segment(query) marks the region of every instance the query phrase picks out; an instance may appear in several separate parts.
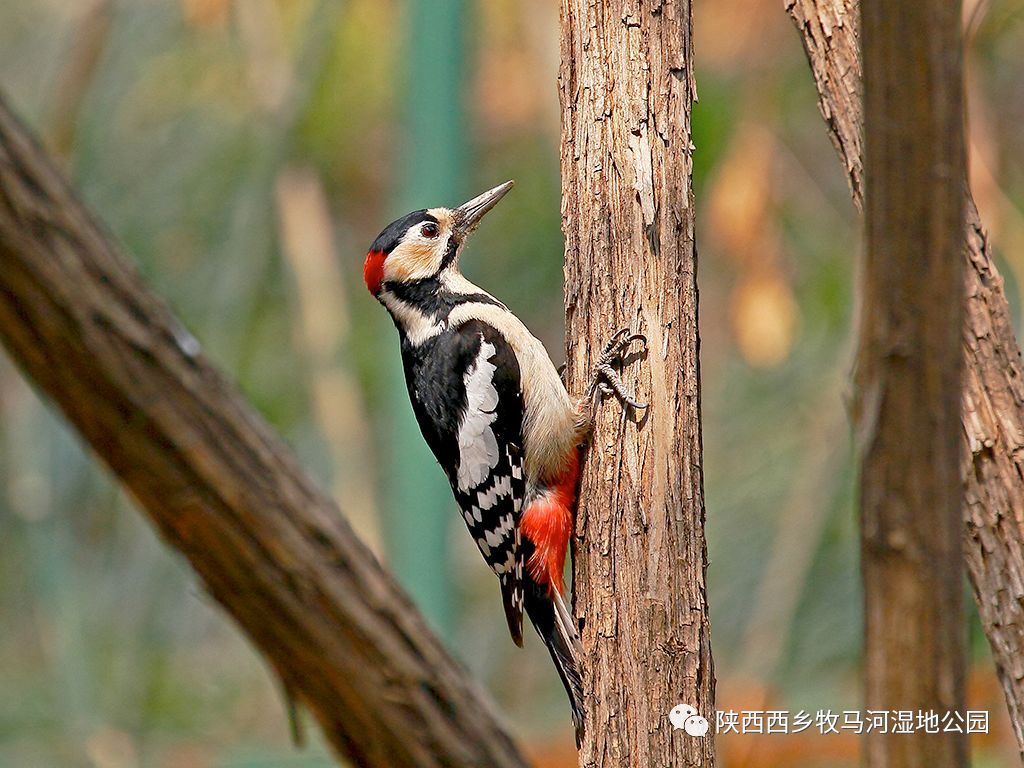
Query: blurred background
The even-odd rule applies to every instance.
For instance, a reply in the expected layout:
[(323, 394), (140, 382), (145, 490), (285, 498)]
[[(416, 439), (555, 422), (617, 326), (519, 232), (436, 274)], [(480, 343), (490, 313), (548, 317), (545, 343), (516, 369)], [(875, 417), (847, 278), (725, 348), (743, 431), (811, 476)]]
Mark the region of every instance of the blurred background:
[[(0, 89), (46, 144), (153, 285), (336, 499), (360, 533), (400, 575), (455, 653), (490, 689), (538, 766), (575, 765), (565, 696), (538, 641), (519, 652), (508, 639), (495, 585), (455, 511), (449, 489), (412, 422), (392, 324), (361, 283), (365, 248), (385, 224), (410, 209), (458, 202), (510, 177), (518, 184), (476, 235), (463, 261), (468, 276), (498, 294), (562, 360), (562, 241), (559, 212), (557, 3), (537, 0), (8, 0), (0, 4)], [(825, 133), (799, 38), (778, 0), (697, 0), (694, 13), (699, 97), (693, 113), (699, 238), (709, 580), (719, 709), (859, 709), (860, 602), (851, 449), (845, 412), (859, 232), (843, 176)], [(0, 355), (0, 767), (188, 768), (331, 765), (315, 729), (304, 752), (291, 748), (282, 698), (258, 656), (77, 439)], [(1024, 250), (1024, 91), (1024, 4), (1010, 0), (965, 0), (973, 188), (1016, 311)], [(718, 740), (724, 766), (856, 766), (857, 736), (723, 736)], [(992, 734), (972, 740), (976, 766), (1016, 764), (1015, 750), (983, 636), (972, 616), (970, 707), (991, 710)]]

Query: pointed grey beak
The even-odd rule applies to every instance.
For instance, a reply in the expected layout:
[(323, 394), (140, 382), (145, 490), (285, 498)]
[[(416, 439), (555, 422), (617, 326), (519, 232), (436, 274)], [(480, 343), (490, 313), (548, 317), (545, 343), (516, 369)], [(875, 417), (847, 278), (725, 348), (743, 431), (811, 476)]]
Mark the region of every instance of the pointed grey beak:
[(454, 210), (454, 229), (457, 236), (462, 239), (472, 232), (486, 213), (490, 211), (513, 186), (514, 182), (510, 180), (485, 192), (478, 196), (468, 201)]

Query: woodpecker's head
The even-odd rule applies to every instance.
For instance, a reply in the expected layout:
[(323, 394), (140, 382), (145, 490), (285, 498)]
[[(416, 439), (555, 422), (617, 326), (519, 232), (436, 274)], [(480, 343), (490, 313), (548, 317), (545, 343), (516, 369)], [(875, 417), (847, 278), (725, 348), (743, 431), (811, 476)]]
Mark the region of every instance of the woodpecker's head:
[(513, 187), (513, 181), (508, 181), (474, 198), (454, 209), (442, 208), (423, 209), (410, 213), (387, 226), (371, 245), (364, 266), (364, 279), (370, 292), (379, 299), (388, 284), (411, 283), (441, 276), (446, 270), (457, 271), (459, 252), (465, 241), (483, 217)]

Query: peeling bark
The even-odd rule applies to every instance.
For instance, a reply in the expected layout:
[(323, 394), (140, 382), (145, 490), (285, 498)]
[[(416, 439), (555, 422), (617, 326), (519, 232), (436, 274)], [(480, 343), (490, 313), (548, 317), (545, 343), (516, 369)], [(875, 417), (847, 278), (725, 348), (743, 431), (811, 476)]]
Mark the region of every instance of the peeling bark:
[(574, 552), (576, 609), (582, 628), (587, 735), (579, 755), (581, 767), (712, 766), (714, 755), (713, 734), (700, 738), (673, 729), (666, 715), (678, 703), (692, 706), (713, 724), (713, 672), (705, 583), (706, 559), (703, 496), (690, 114), (694, 93), (690, 3), (684, 1), (626, 2), (561, 0), (562, 221), (566, 239), (566, 302), (568, 379), (571, 391), (584, 392), (594, 361), (612, 332), (627, 326), (648, 336), (650, 352), (627, 370), (627, 380), (652, 407), (638, 421), (610, 400), (602, 409), (582, 475)]
[(333, 749), (355, 766), (526, 767), (526, 761), (499, 723), (492, 704), (449, 657), (413, 605), (354, 534), (334, 504), (303, 474), (282, 442), (203, 356), (198, 344), (141, 281), (29, 135), (0, 100), (0, 338), (23, 371), (49, 397), (132, 494), (168, 543), (187, 558), (211, 595), (220, 602), (280, 676), (286, 688), (315, 715)]

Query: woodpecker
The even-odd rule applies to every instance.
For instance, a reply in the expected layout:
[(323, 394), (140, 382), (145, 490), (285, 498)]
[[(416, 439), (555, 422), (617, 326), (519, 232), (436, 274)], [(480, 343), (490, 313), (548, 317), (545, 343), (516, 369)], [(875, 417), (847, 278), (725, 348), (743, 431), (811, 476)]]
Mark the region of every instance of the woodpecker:
[(584, 731), (578, 632), (565, 601), (564, 564), (574, 519), (581, 447), (586, 443), (601, 394), (610, 391), (632, 408), (646, 408), (627, 391), (614, 367), (631, 343), (645, 339), (626, 330), (618, 331), (604, 349), (586, 394), (578, 400), (570, 396), (543, 345), (502, 302), (462, 276), (458, 261), (469, 234), (514, 184), (510, 180), (453, 209), (441, 207), (414, 211), (389, 224), (372, 244), (364, 262), (364, 280), (369, 291), (389, 312), (398, 331), (408, 392), (422, 435), (447, 476), (463, 518), (486, 563), (498, 577), (508, 629), (516, 645), (522, 647), (522, 617), (524, 609), (548, 650), (569, 697), (578, 746)]

